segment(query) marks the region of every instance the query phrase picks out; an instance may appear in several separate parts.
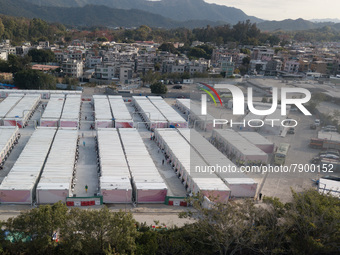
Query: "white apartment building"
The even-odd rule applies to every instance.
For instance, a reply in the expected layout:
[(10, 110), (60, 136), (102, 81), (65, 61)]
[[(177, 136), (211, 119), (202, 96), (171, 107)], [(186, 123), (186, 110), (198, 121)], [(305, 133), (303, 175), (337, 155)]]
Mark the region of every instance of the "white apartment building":
[(106, 63), (102, 65), (96, 65), (95, 68), (95, 78), (100, 79), (111, 80), (116, 77), (115, 75), (116, 71), (116, 67), (114, 63)]
[(8, 59), (8, 52), (4, 50), (1, 50), (0, 53), (0, 59), (3, 60), (7, 61)]
[(86, 58), (86, 68), (95, 68), (96, 66), (101, 64), (102, 62), (102, 57), (98, 56), (87, 55)]
[(82, 76), (83, 75), (83, 71), (84, 65), (83, 67), (83, 62), (78, 60), (74, 60), (70, 59), (70, 60), (65, 61), (62, 63), (62, 67), (64, 74), (73, 77), (78, 78)]

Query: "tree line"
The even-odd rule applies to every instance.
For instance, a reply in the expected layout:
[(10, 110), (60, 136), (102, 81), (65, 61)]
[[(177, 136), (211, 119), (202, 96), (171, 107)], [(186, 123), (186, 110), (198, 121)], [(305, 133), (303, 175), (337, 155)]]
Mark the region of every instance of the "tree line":
[[(44, 54), (45, 50), (39, 50), (44, 53), (35, 55), (34, 51), (31, 55), (30, 53), (24, 56), (19, 56), (10, 54), (7, 61), (0, 60), (0, 72), (6, 72), (13, 73), (14, 77), (13, 83), (17, 88), (22, 89), (42, 89), (51, 90), (56, 89), (56, 79), (53, 75), (37, 70), (32, 70), (31, 62), (32, 60), (32, 56), (40, 56)], [(51, 56), (50, 53), (46, 53), (48, 57)]]
[(7, 39), (11, 40), (11, 45), (20, 45), (24, 42), (31, 42), (35, 43), (39, 41), (49, 41), (53, 42), (58, 40), (59, 38), (64, 37), (67, 33), (66, 28), (64, 25), (56, 23), (49, 23), (41, 19), (37, 18), (30, 19), (24, 18), (13, 17), (4, 15), (0, 15), (0, 39)]
[(22, 213), (18, 216), (1, 222), (0, 241), (0, 248), (1, 254), (130, 254), (161, 255), (166, 254), (173, 255), (198, 254), (196, 255), (242, 254), (338, 254), (340, 247), (340, 199), (326, 194), (322, 195), (313, 189), (302, 193), (293, 193), (293, 198), (291, 202), (285, 203), (280, 202), (277, 198), (265, 197), (261, 206), (249, 200), (231, 201), (227, 204), (218, 203), (208, 210), (201, 207), (202, 201), (200, 197), (191, 201), (193, 208), (187, 212), (181, 213), (178, 217), (192, 217), (196, 222), (179, 227), (164, 228), (158, 231), (146, 224), (136, 222), (131, 212), (112, 212), (106, 206), (99, 210), (85, 210), (77, 208), (69, 209), (60, 202), (53, 205), (43, 205)]
[(339, 40), (340, 36), (339, 30), (329, 27), (325, 27), (312, 30), (300, 31), (286, 31), (262, 32), (257, 28), (256, 23), (252, 23), (248, 21), (239, 22), (234, 25), (208, 26), (194, 29), (184, 28), (167, 29), (161, 28), (153, 28), (143, 25), (134, 29), (110, 29), (106, 27), (67, 27), (58, 23), (50, 23), (38, 18), (30, 19), (13, 17), (4, 15), (0, 15), (0, 39), (10, 39), (14, 45), (18, 45), (26, 41), (35, 42), (48, 40), (52, 43), (56, 42), (60, 43), (69, 42), (73, 39), (90, 40), (92, 41), (97, 40), (100, 42), (106, 40), (129, 43), (137, 41), (154, 41), (159, 43), (168, 42), (183, 42), (187, 48), (195, 40), (212, 43), (218, 45), (231, 44), (235, 46), (239, 44), (246, 45), (258, 45), (267, 44), (276, 45), (282, 41), (282, 46), (291, 40), (299, 42), (306, 41), (334, 41)]

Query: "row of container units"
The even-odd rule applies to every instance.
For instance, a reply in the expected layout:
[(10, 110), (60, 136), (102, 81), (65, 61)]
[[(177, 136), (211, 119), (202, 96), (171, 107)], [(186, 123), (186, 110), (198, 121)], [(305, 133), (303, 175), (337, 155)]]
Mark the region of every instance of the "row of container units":
[(109, 96), (109, 97), (102, 95), (93, 95), (93, 101), (95, 112), (95, 128), (109, 128), (113, 127), (118, 128), (133, 128), (133, 120), (129, 111), (122, 97), (123, 96)]
[(104, 129), (98, 129), (97, 132), (98, 154), (98, 158), (100, 166), (100, 174), (99, 185), (101, 194), (103, 197), (103, 203), (128, 203), (132, 201), (132, 192), (131, 177), (128, 165), (126, 159), (125, 154), (122, 147), (119, 135), (116, 129), (110, 128), (106, 128)]
[(106, 95), (93, 95), (93, 102), (95, 113), (95, 127), (98, 128), (112, 128), (113, 126), (113, 122), (110, 104)]
[(34, 132), (21, 153), (19, 157), (8, 174), (4, 179), (0, 185), (0, 202), (3, 203), (28, 204), (32, 204), (35, 198), (35, 189), (44, 164), (45, 164), (46, 158), (50, 150), (56, 132), (56, 128), (47, 128), (39, 127)]
[[(284, 127), (281, 123), (288, 117), (281, 115), (281, 109), (277, 109), (271, 114), (266, 116), (265, 121), (264, 119), (264, 124), (261, 128), (261, 131), (264, 132), (269, 133), (267, 134), (279, 135), (283, 132), (284, 128)], [(285, 125), (288, 125), (288, 123), (285, 123)]]
[(41, 98), (40, 94), (27, 94), (9, 111), (3, 119), (3, 125), (6, 126), (17, 126), (20, 128), (22, 128), (26, 126), (28, 121), (32, 115), (33, 115), (35, 110), (39, 104)]
[[(261, 116), (255, 114), (251, 112), (249, 112), (244, 118), (243, 120), (245, 125), (242, 128), (242, 130), (247, 131), (258, 131), (260, 128), (266, 117), (265, 115), (261, 115)], [(256, 107), (257, 110), (264, 110), (267, 108), (261, 107)]]
[(188, 127), (187, 122), (183, 117), (166, 102), (165, 102), (163, 98), (159, 96), (149, 96), (148, 98), (152, 103), (162, 114), (166, 119), (168, 122), (168, 127), (177, 128), (186, 128)]
[(114, 121), (114, 127), (117, 128), (133, 128), (133, 118), (130, 113), (122, 97), (122, 96), (117, 95), (115, 96), (108, 96), (112, 112), (112, 114)]
[[(23, 97), (25, 95), (21, 94), (11, 94), (1, 102), (0, 103), (0, 116), (1, 120), (7, 116), (7, 115)], [(0, 123), (0, 125), (3, 125), (3, 123)]]
[(257, 164), (255, 165), (267, 164), (268, 160), (268, 154), (256, 146), (241, 135), (237, 132), (231, 129), (214, 129), (212, 133), (211, 142), (222, 152), (230, 159), (242, 165), (250, 165)]
[[(196, 127), (194, 128), (198, 127), (202, 130), (211, 131), (213, 128), (214, 117), (208, 113), (206, 115), (202, 115), (201, 109), (200, 105), (199, 105), (192, 100), (188, 99), (176, 99), (176, 107), (180, 109), (182, 113), (186, 115), (191, 126)], [(221, 126), (220, 124), (216, 124), (215, 128), (220, 128)]]
[(247, 197), (254, 198), (256, 193), (257, 187), (257, 183), (253, 179), (248, 177), (245, 173), (242, 173), (238, 167), (198, 132), (192, 129), (179, 129), (178, 131), (191, 145), (195, 151), (197, 151), (207, 164), (211, 166), (215, 167), (215, 171), (216, 175), (220, 177), (225, 183), (231, 191), (231, 197)]
[(36, 200), (38, 204), (46, 204), (55, 203), (59, 201), (66, 203), (66, 198), (72, 195), (73, 192), (75, 172), (78, 155), (79, 140), (78, 135), (78, 130), (74, 128), (62, 128), (57, 131), (47, 159), (40, 179), (36, 189)]
[(274, 152), (274, 148), (275, 146), (274, 142), (269, 141), (268, 139), (256, 132), (239, 132), (239, 134), (264, 152), (268, 154), (272, 154)]
[(166, 119), (162, 114), (156, 107), (147, 97), (143, 96), (133, 96), (132, 99), (132, 103), (135, 108), (136, 112), (140, 114), (142, 120), (150, 130), (154, 130), (156, 128), (166, 128), (168, 127), (168, 123)]
[(197, 151), (191, 145), (187, 139), (175, 129), (155, 129), (155, 139), (158, 145), (164, 152), (174, 170), (185, 186), (188, 193), (198, 194), (198, 193), (214, 201), (227, 202), (232, 192), (216, 173), (205, 171), (210, 167), (208, 164)]
[(40, 120), (40, 126), (47, 127), (58, 127), (59, 125), (60, 118), (62, 114), (65, 101), (65, 97), (64, 95), (54, 94), (56, 95), (51, 95), (51, 96), (45, 109)]
[(0, 165), (1, 167), (4, 160), (5, 160), (12, 149), (14, 145), (17, 141), (19, 137), (18, 127), (0, 127)]
[(63, 95), (81, 95), (82, 93), (82, 91), (59, 90), (25, 90), (7, 89), (3, 89), (5, 90), (0, 90), (0, 96), (1, 98), (5, 98), (8, 97), (9, 94), (26, 94), (24, 95), (33, 94), (40, 94), (42, 99), (49, 99), (51, 96), (52, 95), (58, 94)]
[(167, 193), (168, 189), (162, 177), (158, 171), (138, 131), (134, 128), (130, 129), (119, 129), (119, 133), (122, 144), (130, 171), (133, 188), (133, 200), (137, 203), (164, 203)]
[(62, 114), (60, 120), (60, 127), (70, 127), (77, 128), (79, 127), (79, 123), (81, 108), (81, 95), (76, 95), (68, 94), (66, 97), (66, 101), (65, 101)]

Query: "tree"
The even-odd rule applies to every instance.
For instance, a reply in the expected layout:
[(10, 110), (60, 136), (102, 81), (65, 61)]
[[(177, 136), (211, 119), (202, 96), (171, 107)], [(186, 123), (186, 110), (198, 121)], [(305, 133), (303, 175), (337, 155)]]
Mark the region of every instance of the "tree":
[(248, 55), (246, 58), (245, 56), (242, 60), (242, 64), (245, 65), (249, 65), (251, 59)]
[(33, 70), (29, 69), (30, 70), (23, 70), (16, 73), (14, 77), (14, 85), (21, 89), (37, 89), (52, 90), (56, 88), (56, 81), (55, 77), (51, 75), (37, 70)]
[(148, 84), (153, 83), (160, 79), (161, 77), (161, 75), (157, 72), (153, 72), (150, 68), (147, 73), (143, 74), (142, 73), (142, 77), (141, 79), (143, 83), (144, 84)]
[(151, 93), (158, 94), (166, 94), (168, 89), (167, 90), (167, 86), (160, 82), (155, 82), (157, 83), (153, 83), (150, 87), (151, 91)]
[(330, 254), (339, 250), (340, 238), (340, 200), (337, 198), (328, 194), (320, 195), (318, 191), (314, 190), (310, 190), (300, 194), (292, 191), (293, 197), (293, 202), (286, 204), (287, 209), (283, 215), (286, 223), (290, 225), (289, 235), (291, 244), (291, 253), (308, 254)]
[(171, 43), (164, 43), (157, 48), (162, 51), (166, 51), (171, 53), (175, 53), (177, 51), (173, 44)]
[(8, 64), (9, 72), (16, 73), (23, 70), (27, 70), (31, 69), (31, 64), (30, 66), (31, 60), (32, 60), (30, 56), (26, 55), (23, 57), (10, 54), (8, 57)]
[(191, 49), (188, 54), (187, 54), (189, 58), (208, 58), (208, 56), (205, 50), (201, 48), (197, 47), (195, 47)]
[(155, 70), (156, 71), (160, 71), (161, 67), (160, 63), (157, 62), (157, 64), (156, 62), (154, 66)]
[(116, 252), (119, 254), (133, 254), (136, 249), (135, 237), (137, 236), (136, 223), (131, 213), (119, 212), (111, 212), (105, 207), (100, 210), (81, 210), (77, 208), (70, 211), (67, 217), (67, 221), (65, 225), (61, 227), (62, 243), (62, 249), (68, 254), (76, 254), (85, 252), (89, 254), (100, 254), (105, 251)]
[(51, 50), (39, 49), (31, 49), (28, 53), (28, 57), (29, 55), (32, 59), (32, 62), (45, 63), (55, 61), (55, 55)]
[(109, 40), (105, 37), (100, 37), (96, 39), (98, 40), (96, 41), (101, 42), (106, 42)]
[(1, 39), (5, 32), (5, 28), (3, 23), (2, 22), (1, 17), (0, 19), (0, 39)]
[[(31, 209), (30, 211), (24, 212), (15, 218), (10, 218), (5, 225), (7, 230), (11, 233), (20, 233), (20, 235), (14, 235), (14, 242), (9, 248), (17, 253), (23, 253), (30, 254), (34, 251), (35, 254), (44, 254), (49, 253), (50, 250), (56, 247), (56, 242), (52, 240), (52, 237), (55, 232), (65, 224), (66, 218), (67, 208), (64, 203), (59, 202), (53, 205), (43, 205), (38, 208)], [(32, 240), (24, 245), (22, 244), (21, 239), (25, 236), (29, 236)]]
[(187, 72), (183, 72), (182, 76), (181, 74), (181, 79), (190, 79), (190, 73), (186, 71)]

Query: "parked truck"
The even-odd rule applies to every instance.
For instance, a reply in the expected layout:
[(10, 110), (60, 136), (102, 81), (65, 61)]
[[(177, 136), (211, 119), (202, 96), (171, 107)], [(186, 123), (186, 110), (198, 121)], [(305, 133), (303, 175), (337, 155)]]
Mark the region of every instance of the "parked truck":
[(310, 140), (309, 147), (317, 149), (335, 149), (340, 150), (340, 142), (338, 141), (333, 141), (325, 139), (313, 138)]

